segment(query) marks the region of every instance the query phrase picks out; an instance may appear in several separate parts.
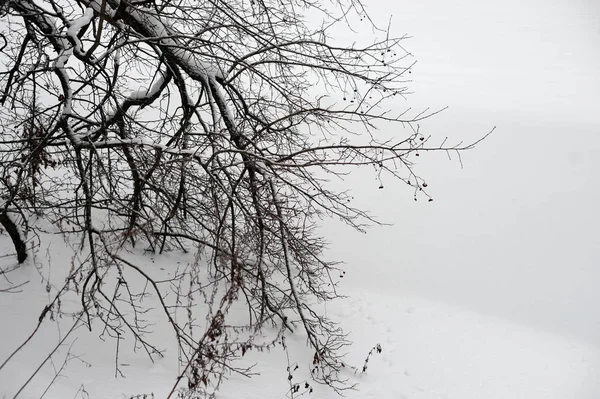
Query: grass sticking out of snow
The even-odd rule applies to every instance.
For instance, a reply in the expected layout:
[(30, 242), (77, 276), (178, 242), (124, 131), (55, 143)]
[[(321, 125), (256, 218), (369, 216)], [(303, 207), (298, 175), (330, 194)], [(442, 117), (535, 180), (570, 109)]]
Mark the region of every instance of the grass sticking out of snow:
[[(340, 321), (355, 343), (349, 350), (346, 376), (351, 384), (358, 383), (358, 390), (344, 392), (347, 398), (410, 399), (562, 399), (566, 398), (595, 399), (600, 397), (600, 350), (556, 336), (448, 305), (414, 297), (354, 291), (345, 293), (350, 297), (327, 305), (328, 315)], [(125, 378), (115, 376), (115, 340), (98, 340), (102, 326), (95, 326), (92, 332), (80, 327), (19, 397), (38, 398), (47, 387), (69, 349), (72, 356), (48, 392), (45, 398), (129, 398), (152, 393), (155, 398), (165, 398), (178, 372), (177, 357), (170, 328), (158, 314), (152, 314), (156, 319), (154, 343), (167, 351), (166, 357), (151, 363), (142, 351), (133, 352), (130, 344), (122, 344), (119, 362)], [(305, 336), (288, 336), (286, 340), (287, 352), (281, 344), (264, 353), (250, 350), (242, 360), (246, 365), (257, 363), (254, 371), (260, 374), (250, 378), (232, 374), (216, 397), (226, 399), (289, 398), (288, 363), (292, 370), (292, 383), (301, 385), (295, 397), (336, 398), (337, 394), (309, 380), (312, 352), (305, 347)], [(3, 294), (0, 303), (0, 319), (4, 322), (0, 344), (0, 363), (31, 332), (48, 298), (39, 272), (32, 263), (26, 263), (10, 276), (14, 283), (30, 280), (20, 294)], [(65, 332), (71, 320), (62, 319), (59, 324), (46, 321), (31, 343), (0, 372), (0, 398), (11, 398)], [(184, 258), (168, 255), (144, 259), (151, 267), (167, 269)], [(365, 374), (360, 372), (367, 354), (376, 344), (380, 344), (383, 352), (371, 354)], [(69, 264), (69, 258), (51, 260), (56, 273), (61, 264)]]

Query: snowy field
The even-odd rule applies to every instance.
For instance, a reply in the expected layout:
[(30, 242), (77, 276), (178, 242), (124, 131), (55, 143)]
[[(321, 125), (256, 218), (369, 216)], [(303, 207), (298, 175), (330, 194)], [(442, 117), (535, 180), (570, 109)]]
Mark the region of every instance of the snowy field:
[[(347, 290), (349, 298), (329, 305), (327, 311), (342, 322), (354, 342), (348, 354), (348, 380), (359, 389), (343, 393), (349, 398), (417, 399), (556, 399), (571, 398), (592, 399), (600, 397), (600, 350), (585, 344), (442, 303), (414, 297)], [(19, 398), (37, 398), (45, 391), (69, 348), (72, 358), (46, 394), (46, 398), (141, 398), (145, 394), (160, 398), (166, 397), (175, 380), (176, 357), (173, 351), (153, 364), (140, 353), (134, 354), (122, 348), (121, 365), (126, 378), (115, 378), (115, 341), (103, 342), (98, 340), (99, 330), (89, 332), (80, 328), (74, 337), (69, 339), (54, 358), (54, 364), (48, 363)], [(301, 336), (287, 337), (287, 354), (281, 345), (266, 353), (249, 353), (244, 360), (249, 363), (258, 362), (252, 379), (231, 375), (218, 397), (224, 399), (251, 398), (290, 398), (286, 367), (288, 355), (293, 369), (299, 366), (293, 373), (293, 382), (300, 384), (307, 397), (336, 398), (336, 394), (307, 380), (311, 357)], [(0, 312), (4, 325), (0, 357), (3, 361), (32, 329), (45, 299), (44, 291), (40, 286), (36, 296), (30, 282), (28, 295), (9, 295), (1, 301)], [(59, 333), (54, 325), (47, 323), (25, 351), (17, 355), (0, 374), (0, 398), (11, 398), (33, 371), (32, 364), (41, 362), (51, 350), (69, 322), (62, 322), (63, 330)], [(25, 264), (14, 278), (34, 281), (40, 277), (31, 265)], [(374, 350), (369, 359), (366, 372), (361, 372), (366, 356), (378, 343), (381, 347), (381, 354)], [(158, 336), (167, 342), (171, 335), (157, 327)], [(308, 381), (313, 389), (312, 394), (302, 387)]]
[[(331, 257), (345, 260), (347, 273), (340, 290), (348, 298), (327, 305), (326, 311), (349, 332), (354, 345), (348, 349), (348, 381), (359, 390), (343, 392), (347, 398), (416, 399), (600, 399), (600, 239), (598, 234), (600, 154), (598, 106), (600, 102), (600, 7), (592, 1), (463, 2), (450, 3), (439, 0), (370, 9), (381, 19), (393, 11), (396, 30), (416, 36), (408, 45), (419, 62), (414, 71), (414, 106), (452, 107), (423, 126), (431, 131), (468, 141), (497, 125), (497, 132), (464, 158), (464, 170), (455, 161), (424, 159), (419, 173), (429, 179), (434, 203), (415, 203), (403, 187), (378, 190), (371, 173), (360, 172), (341, 184), (357, 189), (356, 202), (395, 226), (375, 229), (365, 235), (342, 230), (333, 222), (322, 229), (332, 242)], [(120, 367), (125, 377), (115, 377), (115, 344), (97, 339), (102, 331), (78, 328), (17, 398), (39, 398), (53, 381), (44, 398), (101, 399), (167, 397), (177, 374), (177, 354), (172, 352), (152, 364), (144, 354), (121, 348)], [(287, 364), (295, 368), (292, 381), (300, 384), (302, 397), (336, 399), (336, 394), (307, 380), (312, 354), (305, 348), (303, 336), (287, 336), (287, 351), (280, 345), (268, 353), (249, 352), (243, 361), (257, 364), (252, 379), (232, 374), (217, 397), (221, 399), (290, 398)], [(48, 299), (41, 276), (29, 260), (10, 276), (12, 283), (28, 282), (19, 294), (0, 294), (0, 364), (28, 337)], [(29, 345), (0, 370), (0, 399), (12, 399), (68, 329), (70, 320), (61, 320), (60, 328), (46, 320)], [(171, 332), (157, 324), (156, 339), (169, 351)], [(55, 251), (51, 256), (55, 271), (71, 262), (71, 257)], [(360, 372), (369, 351), (380, 344), (382, 353), (371, 352), (366, 373)], [(58, 378), (52, 381), (68, 351), (72, 354)], [(0, 237), (1, 253), (11, 245), (6, 235)]]

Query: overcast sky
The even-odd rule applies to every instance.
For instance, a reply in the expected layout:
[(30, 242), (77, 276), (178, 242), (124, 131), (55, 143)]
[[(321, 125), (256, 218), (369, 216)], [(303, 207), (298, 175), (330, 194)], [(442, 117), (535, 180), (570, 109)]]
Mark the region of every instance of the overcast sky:
[[(451, 107), (421, 126), (434, 136), (468, 140), (480, 136), (496, 125), (498, 130), (474, 151), (463, 155), (464, 168), (442, 155), (420, 157), (419, 172), (428, 182), (434, 202), (414, 202), (407, 187), (388, 185), (380, 191), (374, 174), (367, 170), (356, 173), (345, 182), (355, 190), (357, 201), (385, 221), (394, 222), (394, 227), (372, 229), (366, 236), (330, 225), (325, 228), (332, 238), (332, 255), (348, 260), (347, 284), (369, 284), (383, 289), (424, 295), (600, 345), (600, 188), (600, 4), (595, 1), (550, 0), (458, 1), (433, 0), (403, 1), (368, 0), (367, 4), (376, 20), (386, 21), (391, 11), (394, 33), (414, 36), (404, 44), (419, 61), (412, 72), (414, 94), (407, 101), (411, 106)], [(352, 269), (369, 267), (373, 272), (371, 281), (352, 280)]]

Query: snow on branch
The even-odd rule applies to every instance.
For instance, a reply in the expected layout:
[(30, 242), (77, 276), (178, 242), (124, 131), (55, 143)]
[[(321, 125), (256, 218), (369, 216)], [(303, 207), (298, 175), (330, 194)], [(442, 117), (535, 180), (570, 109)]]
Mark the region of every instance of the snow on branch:
[[(144, 350), (150, 360), (163, 353), (152, 330), (151, 316), (170, 326), (181, 372), (173, 383), (172, 397), (208, 397), (233, 373), (252, 375), (247, 351), (280, 349), (289, 334), (304, 334), (308, 348), (295, 363), (310, 365), (304, 376), (341, 392), (354, 386), (344, 374), (344, 354), (349, 343), (345, 331), (323, 311), (322, 304), (336, 298), (344, 275), (341, 263), (327, 257), (327, 240), (318, 233), (323, 218), (332, 217), (359, 231), (379, 221), (355, 204), (353, 194), (329, 183), (359, 168), (372, 173), (375, 191), (393, 182), (405, 186), (413, 198), (431, 201), (429, 186), (419, 174), (416, 162), (422, 152), (459, 155), (479, 142), (453, 144), (421, 124), (438, 111), (414, 111), (404, 105), (414, 61), (399, 37), (374, 25), (358, 0), (309, 1), (305, 0), (149, 0), (11, 0), (0, 11), (0, 23), (15, 29), (4, 31), (6, 62), (0, 65), (0, 84), (4, 85), (0, 115), (3, 131), (0, 155), (0, 190), (5, 209), (18, 210), (22, 217), (13, 224), (28, 224), (28, 237), (34, 237), (38, 246), (13, 240), (23, 260), (24, 249), (52, 281), (44, 281), (50, 301), (37, 321), (59, 323), (62, 315), (74, 315), (89, 329), (100, 330), (102, 338), (116, 341), (115, 372), (118, 376), (125, 346)], [(72, 264), (50, 265), (58, 236), (64, 237)], [(48, 255), (39, 256), (39, 247), (48, 248)], [(291, 394), (298, 393), (297, 385), (291, 385)]]

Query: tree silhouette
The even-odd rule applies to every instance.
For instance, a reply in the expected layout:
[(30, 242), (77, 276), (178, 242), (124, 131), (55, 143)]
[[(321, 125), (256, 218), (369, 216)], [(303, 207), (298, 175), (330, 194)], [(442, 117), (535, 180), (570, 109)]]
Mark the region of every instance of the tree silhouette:
[[(276, 344), (287, 332), (302, 331), (314, 351), (312, 377), (340, 391), (349, 387), (341, 376), (341, 350), (348, 342), (341, 328), (318, 311), (314, 304), (335, 298), (339, 263), (324, 260), (325, 240), (314, 231), (321, 217), (334, 217), (359, 230), (374, 219), (353, 205), (349, 193), (332, 190), (327, 178), (346, 173), (351, 167), (372, 166), (379, 176), (388, 175), (428, 198), (424, 182), (414, 171), (410, 156), (425, 151), (462, 151), (476, 144), (429, 146), (429, 138), (420, 133), (417, 123), (431, 114), (409, 115), (406, 109), (397, 110), (397, 100), (406, 94), (407, 74), (413, 64), (401, 41), (373, 24), (359, 0), (310, 1), (304, 0), (8, 0), (1, 4), (1, 129), (0, 155), (2, 222), (15, 244), (19, 262), (25, 261), (27, 236), (43, 241), (47, 233), (61, 233), (77, 255), (62, 287), (48, 288), (54, 298), (41, 314), (39, 323), (61, 311), (61, 297), (78, 297), (79, 307), (71, 310), (77, 322), (90, 328), (99, 320), (107, 334), (117, 340), (129, 336), (152, 357), (161, 355), (141, 317), (146, 310), (143, 299), (147, 294), (156, 297), (178, 343), (183, 370), (179, 378), (189, 381), (181, 394), (196, 395), (219, 387), (225, 370), (249, 371), (235, 368), (233, 361), (253, 348)], [(143, 266), (134, 254), (197, 250), (196, 262), (186, 267), (174, 267), (166, 285), (156, 272)], [(361, 45), (335, 40), (335, 29), (353, 24), (362, 23), (361, 31), (383, 39)], [(242, 304), (247, 308), (247, 322), (237, 325), (227, 318), (231, 309)], [(278, 332), (269, 342), (256, 341), (256, 332), (268, 327)], [(206, 322), (190, 314), (203, 301)], [(178, 299), (187, 295), (184, 286), (196, 294), (185, 304)], [(134, 274), (146, 283), (143, 290), (131, 282)], [(392, 139), (377, 130), (383, 127), (395, 133)], [(168, 294), (177, 291), (176, 303)]]

